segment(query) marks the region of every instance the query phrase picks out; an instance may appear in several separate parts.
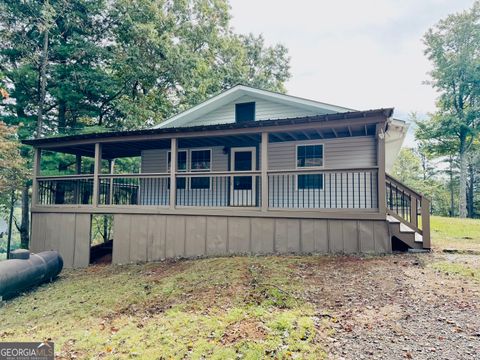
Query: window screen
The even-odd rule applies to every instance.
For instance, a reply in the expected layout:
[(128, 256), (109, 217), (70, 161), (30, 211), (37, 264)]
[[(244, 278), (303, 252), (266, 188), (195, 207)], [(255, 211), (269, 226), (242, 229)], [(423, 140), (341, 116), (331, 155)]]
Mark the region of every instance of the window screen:
[(235, 110), (236, 122), (254, 121), (255, 119), (255, 102), (250, 102), (248, 103), (244, 103), (236, 104), (235, 106)]

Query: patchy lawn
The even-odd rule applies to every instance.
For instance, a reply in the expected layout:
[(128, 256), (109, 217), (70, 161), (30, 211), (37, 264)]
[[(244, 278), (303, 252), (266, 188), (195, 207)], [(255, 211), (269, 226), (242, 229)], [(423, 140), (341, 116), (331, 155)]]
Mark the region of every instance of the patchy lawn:
[(431, 216), (431, 226), (432, 244), (434, 248), (440, 250), (450, 248), (461, 250), (471, 250), (480, 251), (480, 220), (476, 219), (466, 219)]
[[(123, 266), (94, 266), (83, 270), (65, 271), (58, 280), (7, 302), (0, 310), (0, 341), (53, 339), (58, 358), (141, 358), (209, 359), (314, 358), (434, 358), (439, 354), (446, 358), (474, 358), (480, 345), (480, 284), (473, 275), (444, 271), (438, 264), (450, 260), (444, 255), (424, 254), (376, 257), (281, 256), (217, 258)], [(477, 266), (480, 256), (475, 257), (469, 266)]]

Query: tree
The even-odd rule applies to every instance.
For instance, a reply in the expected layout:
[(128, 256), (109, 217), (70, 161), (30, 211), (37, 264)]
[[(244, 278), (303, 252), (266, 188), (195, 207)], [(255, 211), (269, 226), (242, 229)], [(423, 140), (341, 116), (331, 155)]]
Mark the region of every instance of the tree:
[[(14, 208), (19, 190), (22, 189), (24, 182), (28, 175), (25, 164), (25, 161), (20, 154), (18, 140), (15, 127), (8, 127), (4, 122), (0, 122), (0, 206), (10, 214), (8, 222), (9, 226), (8, 234), (7, 257), (9, 253), (12, 230), (12, 223), (14, 219)], [(28, 247), (28, 243), (22, 242), (21, 247)]]
[(428, 154), (420, 146), (414, 149), (408, 148), (402, 148), (392, 168), (392, 176), (398, 179), (403, 183), (428, 197), (431, 201), (431, 209), (434, 214), (443, 215), (448, 215), (448, 208), (449, 210), (447, 185), (446, 180), (437, 174), (429, 160)]
[[(19, 140), (40, 135), (48, 135), (148, 127), (233, 85), (240, 83), (283, 92), (285, 82), (289, 77), (289, 60), (286, 48), (280, 45), (266, 46), (263, 37), (234, 34), (230, 24), (230, 8), (227, 0), (191, 0), (177, 1), (155, 0), (0, 0), (0, 72), (4, 75), (12, 101), (0, 103), (0, 119), (9, 125), (17, 126)], [(21, 234), (28, 239), (29, 184), (27, 180), (23, 186)], [(30, 167), (31, 152), (28, 147), (21, 147), (20, 151)], [(43, 158), (48, 163), (48, 155)]]
[(442, 20), (425, 34), (424, 41), (426, 48), (425, 54), (432, 63), (433, 67), (430, 84), (441, 94), (437, 102), (438, 111), (432, 118), (423, 125), (420, 138), (428, 140), (434, 145), (443, 146), (446, 142), (454, 146), (455, 155), (458, 155), (460, 176), (459, 189), (459, 217), (467, 217), (466, 195), (467, 187), (467, 155), (474, 140), (478, 135), (478, 128), (480, 120), (480, 54), (478, 50), (480, 46), (480, 2), (476, 1), (470, 10), (460, 13), (451, 15)]

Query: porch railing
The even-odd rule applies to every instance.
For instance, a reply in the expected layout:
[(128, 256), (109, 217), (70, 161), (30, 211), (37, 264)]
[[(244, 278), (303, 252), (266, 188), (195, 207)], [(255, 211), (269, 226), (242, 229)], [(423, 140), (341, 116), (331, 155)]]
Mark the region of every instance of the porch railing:
[(424, 196), (387, 174), (386, 177), (386, 197), (387, 213), (417, 232), (422, 235), (424, 247), (429, 249), (430, 245), (430, 201)]
[(176, 205), (180, 206), (199, 207), (259, 207), (261, 203), (261, 175), (260, 171), (237, 171), (235, 172), (191, 172), (178, 174), (176, 178), (177, 187), (176, 194)]
[(292, 170), (268, 171), (269, 189), (269, 208), (309, 208), (332, 209), (378, 209), (378, 198), (377, 194), (378, 174), (378, 168), (358, 168), (360, 169), (336, 170), (300, 169)]
[(113, 174), (105, 175), (103, 174), (99, 176), (99, 205), (134, 205), (157, 206), (169, 206), (169, 173), (151, 173), (149, 174)]
[(46, 176), (37, 178), (38, 190), (37, 201), (39, 205), (91, 205), (93, 197), (93, 188), (94, 180), (93, 175), (68, 175), (66, 176)]
[[(379, 207), (378, 200), (378, 167), (349, 169), (316, 169), (268, 170), (266, 175), (267, 183), (268, 208), (272, 210), (293, 209), (355, 209), (376, 211)], [(175, 176), (176, 182), (175, 207), (226, 207), (239, 208), (246, 207), (259, 209), (262, 205), (262, 171), (244, 171), (226, 172), (213, 171), (211, 172), (177, 172)], [(98, 174), (98, 189), (97, 202), (99, 206), (148, 206), (165, 207), (170, 206), (170, 173), (142, 173), (140, 174)], [(37, 205), (92, 205), (95, 175), (73, 175), (61, 177), (37, 177), (38, 190)]]

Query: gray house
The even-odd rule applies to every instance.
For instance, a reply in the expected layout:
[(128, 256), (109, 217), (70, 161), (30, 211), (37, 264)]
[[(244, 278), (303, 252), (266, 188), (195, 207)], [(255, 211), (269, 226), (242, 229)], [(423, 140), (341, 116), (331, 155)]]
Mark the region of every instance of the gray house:
[[(24, 141), (35, 148), (32, 211), (32, 252), (55, 248), (61, 252), (67, 266), (78, 267), (89, 265), (92, 215), (113, 214), (113, 236), (112, 263), (120, 263), (161, 260), (167, 258), (233, 254), (390, 252), (395, 249), (430, 248), (428, 199), (387, 175), (400, 149), (408, 127), (404, 122), (393, 118), (392, 108), (360, 111), (243, 86), (236, 86), (148, 130), (100, 133), (48, 138)], [(42, 150), (76, 155), (77, 174), (61, 176), (44, 176), (41, 167)], [(114, 159), (141, 156), (141, 170), (135, 173), (115, 173)], [(92, 172), (82, 172), (82, 162), (93, 158)]]

